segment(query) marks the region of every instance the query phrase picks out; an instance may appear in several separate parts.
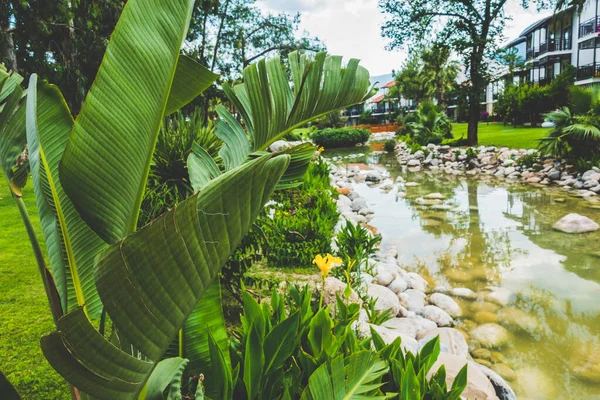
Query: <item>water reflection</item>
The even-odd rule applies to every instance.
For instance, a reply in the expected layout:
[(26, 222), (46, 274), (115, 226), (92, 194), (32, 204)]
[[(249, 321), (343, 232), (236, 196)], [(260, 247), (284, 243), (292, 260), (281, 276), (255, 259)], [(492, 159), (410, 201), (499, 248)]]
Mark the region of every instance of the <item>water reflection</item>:
[[(600, 221), (600, 211), (587, 201), (572, 197), (557, 189), (508, 184), (494, 179), (470, 179), (423, 171), (412, 173), (397, 164), (392, 156), (365, 152), (364, 156), (350, 161), (387, 169), (393, 181), (400, 175), (407, 182), (416, 182), (418, 186), (408, 187), (398, 184), (398, 190), (407, 192), (405, 197), (397, 197), (395, 190), (387, 193), (363, 183), (355, 185), (356, 190), (366, 198), (375, 215), (371, 223), (379, 229), (383, 237), (382, 247), (396, 246), (400, 261), (409, 268), (419, 272), (434, 285), (469, 288), (480, 293), (488, 286), (497, 286), (509, 289), (517, 294), (516, 301), (499, 311), (498, 307), (491, 313), (505, 312), (520, 316), (519, 324), (512, 332), (514, 340), (501, 351), (507, 362), (517, 373), (518, 377), (513, 383), (520, 398), (600, 398), (600, 387), (584, 379), (600, 379), (600, 286), (600, 231), (577, 236), (554, 231), (551, 225), (568, 213), (575, 212)], [(467, 311), (461, 327), (476, 325), (476, 311), (471, 303), (465, 301), (460, 304)], [(442, 204), (423, 204), (422, 198), (429, 193), (439, 193), (445, 197)]]

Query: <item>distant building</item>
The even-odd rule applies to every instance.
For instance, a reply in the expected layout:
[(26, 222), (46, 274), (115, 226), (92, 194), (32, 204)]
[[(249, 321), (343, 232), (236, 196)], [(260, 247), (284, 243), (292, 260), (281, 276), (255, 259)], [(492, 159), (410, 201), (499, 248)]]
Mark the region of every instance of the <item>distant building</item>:
[[(516, 73), (514, 81), (522, 81), (539, 85), (547, 85), (569, 65), (575, 66), (577, 71), (575, 84), (588, 86), (600, 84), (600, 5), (598, 0), (586, 0), (580, 14), (570, 8), (535, 22), (529, 26), (516, 38), (507, 44), (504, 48), (515, 48), (517, 53), (525, 62), (525, 67)], [(492, 114), (494, 105), (505, 84), (505, 79), (500, 79), (487, 86), (482, 103), (482, 110)]]
[(364, 121), (359, 121), (361, 114), (369, 112), (373, 123), (383, 123), (392, 122), (399, 110), (411, 110), (415, 108), (415, 102), (402, 98), (398, 99), (394, 99), (387, 97), (388, 92), (394, 85), (396, 81), (392, 80), (380, 86), (378, 91), (375, 95), (368, 99), (363, 103), (354, 106), (348, 109), (344, 110), (344, 114), (348, 119), (348, 125), (356, 125)]

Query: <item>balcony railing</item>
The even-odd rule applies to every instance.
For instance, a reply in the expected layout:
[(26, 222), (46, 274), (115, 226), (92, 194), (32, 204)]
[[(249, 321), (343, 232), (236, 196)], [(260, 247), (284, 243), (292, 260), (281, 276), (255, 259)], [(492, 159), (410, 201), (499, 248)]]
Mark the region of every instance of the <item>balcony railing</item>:
[(580, 38), (587, 35), (594, 33), (598, 33), (600, 29), (600, 16), (599, 16), (592, 18), (583, 22), (579, 24), (579, 36)]
[(563, 38), (558, 40), (554, 39), (549, 39), (548, 46), (548, 51), (550, 52), (567, 50), (571, 50), (572, 46), (572, 42), (570, 38)]
[(539, 51), (537, 55), (536, 53), (536, 56), (542, 54), (546, 53), (548, 50), (548, 42), (542, 42), (539, 47)]
[(577, 70), (577, 80), (582, 80), (594, 78), (600, 78), (600, 63), (591, 63), (583, 66), (579, 66)]
[(384, 114), (386, 113), (386, 109), (383, 107), (379, 107), (372, 110), (372, 114)]
[(526, 52), (526, 59), (528, 60), (533, 58), (534, 57), (534, 53), (533, 49), (527, 49)]

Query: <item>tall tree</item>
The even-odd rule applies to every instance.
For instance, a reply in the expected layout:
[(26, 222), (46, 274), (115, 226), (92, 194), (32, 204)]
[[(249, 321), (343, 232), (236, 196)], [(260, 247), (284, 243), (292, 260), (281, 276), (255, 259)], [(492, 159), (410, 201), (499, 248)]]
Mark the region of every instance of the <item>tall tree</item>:
[(57, 0), (53, 1), (37, 0), (0, 0), (0, 61), (10, 69), (15, 70), (26, 77), (35, 71), (55, 83), (61, 88), (72, 111), (77, 114), (86, 93), (94, 79), (111, 33), (126, 1), (120, 0)]
[(412, 51), (401, 69), (395, 76), (395, 83), (388, 93), (388, 98), (398, 98), (402, 97), (406, 99), (411, 99), (418, 103), (427, 98), (427, 92), (422, 77), (422, 60), (420, 51)]
[[(478, 125), (481, 95), (486, 85), (487, 60), (497, 48), (497, 44), (502, 37), (502, 30), (507, 17), (504, 11), (507, 0), (380, 0), (379, 5), (387, 17), (382, 29), (382, 36), (391, 39), (389, 49), (400, 48), (411, 42), (420, 42), (427, 39), (445, 43), (458, 53), (464, 55), (464, 62), (469, 71), (470, 81), (468, 132), (468, 144), (473, 145), (478, 142)], [(526, 6), (528, 1), (522, 0), (522, 4)]]
[(449, 97), (460, 71), (460, 64), (455, 60), (451, 60), (451, 51), (450, 47), (444, 44), (434, 43), (433, 45), (422, 52), (423, 67), (421, 73), (422, 79), (428, 95), (436, 100), (437, 105), (446, 105)]

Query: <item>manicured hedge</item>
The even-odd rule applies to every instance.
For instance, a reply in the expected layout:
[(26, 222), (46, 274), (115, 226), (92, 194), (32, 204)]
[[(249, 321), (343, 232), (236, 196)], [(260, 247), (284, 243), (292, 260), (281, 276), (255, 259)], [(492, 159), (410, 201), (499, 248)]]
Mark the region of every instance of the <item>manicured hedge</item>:
[(312, 134), (312, 140), (317, 146), (327, 148), (356, 146), (354, 145), (367, 142), (371, 134), (369, 130), (365, 129), (347, 128), (331, 128), (318, 131)]

